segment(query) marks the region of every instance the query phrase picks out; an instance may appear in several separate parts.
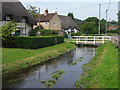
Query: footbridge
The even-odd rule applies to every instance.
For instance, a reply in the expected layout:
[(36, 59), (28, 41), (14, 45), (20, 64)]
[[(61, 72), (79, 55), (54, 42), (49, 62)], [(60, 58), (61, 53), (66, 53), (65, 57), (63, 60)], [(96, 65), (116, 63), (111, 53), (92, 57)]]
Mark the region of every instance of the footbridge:
[(75, 42), (77, 44), (83, 44), (94, 45), (98, 45), (103, 44), (107, 41), (111, 41), (111, 37), (109, 36), (73, 36), (72, 39), (73, 37), (72, 42)]

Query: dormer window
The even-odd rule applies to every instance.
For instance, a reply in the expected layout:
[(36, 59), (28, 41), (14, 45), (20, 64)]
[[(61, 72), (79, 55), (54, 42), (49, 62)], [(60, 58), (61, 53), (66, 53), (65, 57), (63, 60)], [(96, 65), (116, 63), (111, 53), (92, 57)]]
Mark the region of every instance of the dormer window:
[(21, 21), (22, 23), (26, 23), (26, 21), (27, 21), (25, 17), (23, 17)]
[(10, 15), (6, 15), (5, 18), (6, 22), (7, 21), (13, 20), (12, 19)]

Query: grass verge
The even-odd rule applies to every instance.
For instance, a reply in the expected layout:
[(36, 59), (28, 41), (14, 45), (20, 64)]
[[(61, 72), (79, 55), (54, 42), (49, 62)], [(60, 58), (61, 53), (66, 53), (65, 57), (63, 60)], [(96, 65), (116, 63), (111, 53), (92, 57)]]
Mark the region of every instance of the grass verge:
[(2, 73), (4, 74), (8, 72), (14, 71), (22, 68), (29, 67), (33, 65), (39, 64), (45, 61), (49, 60), (58, 56), (75, 48), (76, 47), (75, 45), (71, 43), (65, 43), (67, 42), (60, 44), (48, 47), (37, 49), (25, 49), (9, 48), (2, 48), (2, 64), (3, 62), (2, 67)]
[(109, 42), (107, 43), (106, 43), (102, 45), (96, 49), (96, 54), (92, 60), (87, 64), (86, 64), (83, 66), (84, 70), (83, 76), (82, 76), (80, 81), (76, 81), (75, 85), (77, 86), (75, 87), (80, 87), (95, 88), (118, 88), (118, 49), (114, 47), (116, 46), (110, 42)]

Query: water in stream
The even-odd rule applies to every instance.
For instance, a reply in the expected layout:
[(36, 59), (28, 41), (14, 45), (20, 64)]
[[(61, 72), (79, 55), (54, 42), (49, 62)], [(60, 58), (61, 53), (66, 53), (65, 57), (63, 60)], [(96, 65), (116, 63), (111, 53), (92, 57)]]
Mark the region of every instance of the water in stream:
[[(35, 67), (30, 71), (26, 72), (28, 73), (21, 77), (18, 77), (22, 79), (20, 81), (13, 84), (5, 85), (4, 85), (5, 87), (20, 88), (43, 88), (43, 85), (45, 85), (40, 82), (42, 80), (49, 80), (50, 78), (50, 73), (52, 73), (53, 72), (61, 69), (65, 71), (66, 73), (62, 75), (61, 80), (60, 78), (52, 88), (74, 88), (73, 83), (76, 81), (74, 80), (78, 80), (80, 79), (80, 75), (82, 75), (83, 70), (82, 66), (84, 66), (82, 65), (88, 63), (91, 58), (95, 55), (95, 47), (77, 47), (77, 48), (56, 58), (47, 62), (46, 62), (42, 65), (40, 65), (36, 67)], [(77, 62), (77, 63), (78, 64), (74, 65), (69, 64), (70, 61), (79, 60), (80, 60), (80, 57), (84, 57), (83, 58), (81, 62)]]

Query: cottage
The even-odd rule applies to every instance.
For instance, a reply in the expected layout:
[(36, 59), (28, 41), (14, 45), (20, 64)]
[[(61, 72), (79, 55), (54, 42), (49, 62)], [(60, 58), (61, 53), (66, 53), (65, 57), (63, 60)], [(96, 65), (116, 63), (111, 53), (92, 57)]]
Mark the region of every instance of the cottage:
[(40, 23), (41, 26), (40, 27), (42, 26), (44, 29), (56, 30), (60, 31), (58, 30), (67, 30), (71, 29), (71, 31), (75, 31), (77, 33), (78, 26), (77, 25), (71, 17), (67, 16), (58, 15), (57, 12), (53, 13), (48, 13), (48, 9), (46, 9), (44, 14), (42, 14), (38, 15), (38, 18), (36, 18), (37, 24), (38, 25), (33, 27), (36, 28), (38, 28)]
[(2, 16), (0, 19), (0, 23), (1, 21), (2, 25), (4, 25), (9, 21), (13, 20), (17, 23), (16, 30), (19, 30), (16, 32), (11, 34), (16, 34), (20, 36), (28, 36), (29, 35), (29, 31), (33, 29), (33, 25), (37, 24), (36, 20), (34, 18), (25, 8), (19, 1), (15, 0), (13, 1), (17, 1), (15, 2), (2, 2), (1, 4), (2, 8), (1, 12), (3, 13), (0, 13), (0, 16)]

